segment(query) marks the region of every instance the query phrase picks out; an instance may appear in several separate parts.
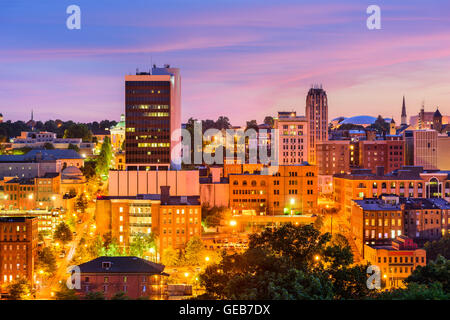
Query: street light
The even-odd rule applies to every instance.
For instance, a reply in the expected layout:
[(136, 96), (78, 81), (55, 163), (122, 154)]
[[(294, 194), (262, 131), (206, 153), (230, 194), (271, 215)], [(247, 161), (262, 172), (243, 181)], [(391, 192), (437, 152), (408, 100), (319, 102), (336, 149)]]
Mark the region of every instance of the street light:
[(318, 255), (317, 255), (313, 258), (317, 261), (321, 260), (320, 259), (320, 256)]
[(230, 226), (234, 227), (234, 226), (238, 225), (237, 224), (236, 220), (231, 220), (230, 222)]
[(211, 259), (207, 256), (205, 258), (206, 263), (207, 262)]

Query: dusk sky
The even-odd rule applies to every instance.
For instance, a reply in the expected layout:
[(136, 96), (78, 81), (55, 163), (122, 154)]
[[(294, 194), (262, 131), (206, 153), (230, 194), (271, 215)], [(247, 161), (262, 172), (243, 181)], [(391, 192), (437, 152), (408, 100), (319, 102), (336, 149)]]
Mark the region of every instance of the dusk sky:
[[(320, 1), (215, 0), (211, 1), (189, 0), (94, 0), (48, 1), (0, 0), (0, 110), (6, 120), (28, 120), (32, 108), (37, 120), (58, 119), (90, 122), (104, 119), (117, 120), (124, 111), (124, 76), (137, 70), (147, 71), (153, 63), (158, 65), (167, 64), (182, 69), (182, 118), (216, 119), (221, 115), (228, 116), (232, 124), (241, 125), (247, 120), (255, 119), (260, 123), (266, 115), (275, 116), (278, 110), (294, 110), (304, 115), (306, 93), (312, 83), (321, 83), (327, 92), (329, 103), (329, 118), (364, 114), (375, 116), (379, 114), (400, 121), (402, 95), (406, 95), (408, 117), (417, 114), (423, 101), (429, 112), (439, 106), (443, 115), (450, 114), (450, 2), (446, 0), (337, 1), (333, 0)], [(368, 30), (366, 26), (366, 8), (372, 4), (381, 6), (382, 30)], [(68, 30), (66, 26), (66, 8), (72, 3), (81, 7), (81, 30)]]

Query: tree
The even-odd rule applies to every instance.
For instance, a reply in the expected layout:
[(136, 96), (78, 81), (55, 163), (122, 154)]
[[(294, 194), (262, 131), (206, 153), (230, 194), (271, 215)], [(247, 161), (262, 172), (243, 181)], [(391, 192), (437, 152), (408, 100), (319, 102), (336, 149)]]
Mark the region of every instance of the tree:
[(28, 281), (28, 280), (22, 277), (21, 277), (12, 282), (9, 286), (8, 284), (7, 290), (9, 294), (9, 299), (14, 300), (27, 300), (32, 298), (34, 294), (34, 290), (33, 290), (31, 285)]
[(80, 123), (76, 124), (72, 123), (74, 124), (69, 125), (67, 129), (64, 132), (64, 138), (80, 138), (84, 141), (89, 143), (92, 139), (92, 133), (89, 129), (87, 125), (85, 124)]
[(364, 298), (371, 293), (366, 286), (367, 276), (365, 266), (350, 267), (353, 257), (350, 247), (346, 246), (342, 247), (330, 240), (331, 236), (327, 233), (322, 234), (311, 225), (297, 226), (290, 224), (286, 224), (273, 230), (267, 229), (259, 234), (250, 235), (249, 247), (244, 253), (223, 254), (222, 259), (219, 263), (209, 265), (199, 277), (205, 288), (207, 297), (219, 299), (331, 299)]
[(202, 260), (202, 254), (204, 250), (204, 246), (201, 240), (198, 236), (194, 236), (187, 242), (185, 252), (185, 263), (188, 265), (198, 265)]
[(104, 296), (103, 292), (89, 292), (85, 295), (85, 299), (88, 300), (105, 300), (105, 296)]
[(129, 300), (129, 298), (126, 294), (125, 292), (120, 291), (116, 293), (111, 297), (111, 300)]
[(450, 235), (446, 235), (440, 239), (439, 240), (425, 243), (424, 247), (426, 251), (427, 261), (436, 260), (439, 255), (441, 255), (447, 259), (450, 259)]
[(153, 233), (149, 234), (142, 233), (138, 233), (134, 235), (133, 234), (132, 240), (130, 244), (129, 251), (130, 255), (139, 257), (143, 257), (145, 252), (146, 252), (153, 248), (155, 251), (156, 249), (156, 243), (155, 238)]
[(75, 209), (80, 211), (81, 213), (85, 213), (85, 211), (88, 205), (88, 202), (84, 194), (85, 193), (81, 193), (79, 197), (76, 200), (75, 205)]
[(405, 279), (405, 283), (409, 284), (411, 283), (415, 283), (423, 285), (429, 285), (433, 283), (440, 283), (444, 292), (450, 295), (450, 260), (448, 260), (442, 256), (438, 256), (438, 258), (434, 261), (429, 262), (426, 266), (419, 266), (411, 273), (409, 277)]
[(272, 127), (273, 127), (274, 123), (274, 121), (273, 117), (269, 116), (266, 116), (264, 119), (264, 124), (268, 125)]
[(389, 130), (389, 123), (387, 123), (381, 115), (379, 115), (374, 123), (367, 128), (374, 129), (380, 134), (386, 134)]
[(214, 227), (219, 226), (224, 216), (227, 209), (226, 207), (219, 207), (215, 206), (211, 208), (205, 205), (206, 206), (202, 206), (202, 222), (203, 220), (205, 226), (208, 227)]
[(56, 228), (55, 232), (54, 233), (54, 239), (57, 240), (61, 241), (63, 244), (63, 245), (72, 240), (73, 236), (72, 232), (67, 224), (63, 222), (61, 222)]
[(79, 297), (74, 289), (69, 289), (65, 283), (61, 283), (60, 286), (59, 290), (55, 292), (55, 299), (58, 300), (79, 300)]
[(409, 284), (406, 288), (402, 289), (396, 289), (386, 292), (382, 292), (378, 295), (377, 299), (382, 300), (450, 300), (450, 294), (445, 292), (442, 287), (442, 284), (435, 282), (429, 285), (414, 283)]
[(72, 144), (69, 144), (68, 147), (69, 150), (73, 150), (77, 152), (78, 153), (80, 152), (80, 148), (76, 145)]
[(112, 155), (112, 148), (109, 137), (105, 137), (104, 141), (103, 141), (100, 153), (97, 159), (96, 167), (96, 171), (98, 175), (103, 176), (101, 175), (105, 176), (108, 175), (109, 169), (111, 163)]
[(225, 129), (229, 129), (231, 126), (230, 122), (228, 117), (220, 116), (216, 122), (215, 124), (215, 128), (219, 130)]
[(57, 269), (56, 260), (55, 254), (54, 253), (52, 249), (48, 247), (44, 247), (38, 254), (38, 257), (37, 262), (35, 268), (37, 270), (41, 270), (45, 273), (51, 275), (53, 275)]
[(179, 262), (179, 255), (177, 251), (171, 247), (167, 247), (169, 248), (164, 249), (161, 259), (162, 264), (166, 266), (176, 266)]
[(55, 149), (54, 145), (52, 143), (46, 142), (43, 146), (44, 149), (51, 150)]
[(107, 256), (111, 257), (120, 256), (126, 256), (126, 253), (123, 247), (119, 246), (116, 239), (114, 238), (112, 238), (110, 243), (106, 244), (105, 245), (101, 250), (100, 253), (101, 256)]
[(84, 166), (80, 169), (85, 177), (88, 179), (90, 179), (96, 176), (96, 165), (97, 165), (95, 160), (87, 160), (84, 162)]
[(252, 121), (247, 121), (246, 124), (246, 130), (251, 129), (253, 129), (258, 132), (259, 128), (256, 120), (250, 120)]

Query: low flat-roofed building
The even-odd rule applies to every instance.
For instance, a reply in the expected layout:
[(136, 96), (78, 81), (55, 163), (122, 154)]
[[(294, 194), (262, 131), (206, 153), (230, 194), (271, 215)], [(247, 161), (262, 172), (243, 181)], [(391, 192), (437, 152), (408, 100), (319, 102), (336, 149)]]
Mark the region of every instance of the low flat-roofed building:
[(167, 299), (167, 280), (168, 274), (164, 272), (165, 266), (136, 257), (130, 256), (122, 256), (118, 257), (100, 257), (80, 265), (80, 282), (81, 288), (76, 291), (83, 296), (91, 292), (102, 292), (107, 299), (111, 299), (116, 294), (122, 292), (131, 299), (137, 299), (141, 297), (146, 297), (157, 300)]
[(384, 283), (383, 289), (388, 289), (401, 287), (405, 286), (403, 282), (418, 266), (426, 266), (426, 251), (417, 247), (411, 240), (403, 236), (395, 238), (389, 245), (364, 245), (364, 259), (372, 265), (378, 266), (380, 268), (382, 283)]

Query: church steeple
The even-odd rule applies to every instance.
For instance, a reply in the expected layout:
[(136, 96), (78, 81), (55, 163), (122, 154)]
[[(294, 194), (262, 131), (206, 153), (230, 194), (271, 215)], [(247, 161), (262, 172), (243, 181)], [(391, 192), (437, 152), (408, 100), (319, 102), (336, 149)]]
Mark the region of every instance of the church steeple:
[(403, 126), (405, 125), (406, 127), (407, 123), (406, 106), (405, 103), (405, 96), (403, 96), (402, 110), (401, 119), (401, 125)]

